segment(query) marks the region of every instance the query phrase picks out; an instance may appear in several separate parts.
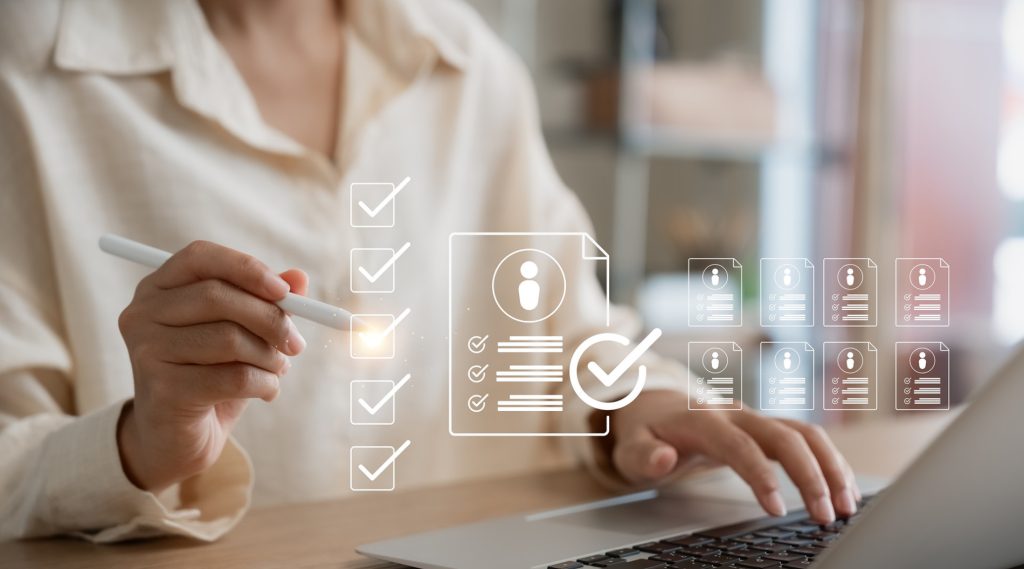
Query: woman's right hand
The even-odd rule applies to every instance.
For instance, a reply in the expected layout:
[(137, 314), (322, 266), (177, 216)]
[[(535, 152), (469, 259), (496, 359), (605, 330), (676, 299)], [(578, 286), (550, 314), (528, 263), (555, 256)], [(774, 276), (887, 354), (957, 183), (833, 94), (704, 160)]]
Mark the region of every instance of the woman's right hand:
[(132, 301), (119, 317), (119, 326), (129, 352), (134, 376), (135, 399), (125, 406), (118, 428), (118, 441), (123, 469), (130, 480), (141, 489), (157, 492), (207, 469), (218, 459), (234, 423), (252, 397), (271, 402), (279, 392), (279, 378), (291, 367), (288, 358), (301, 352), (306, 344), (287, 314), (274, 304), (290, 291), (305, 295), (308, 277), (297, 269), (278, 275), (253, 257), (213, 243), (195, 241), (174, 255), (162, 266), (139, 283)]

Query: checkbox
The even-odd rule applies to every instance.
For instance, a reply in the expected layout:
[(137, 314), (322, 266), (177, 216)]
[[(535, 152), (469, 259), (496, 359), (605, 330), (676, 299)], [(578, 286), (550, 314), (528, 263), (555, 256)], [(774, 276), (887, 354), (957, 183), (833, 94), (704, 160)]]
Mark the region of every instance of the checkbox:
[(350, 356), (355, 359), (392, 359), (395, 354), (395, 341), (396, 331), (399, 325), (410, 313), (411, 309), (407, 308), (397, 316), (389, 314), (353, 314), (350, 323), (352, 331), (350, 335)]
[(390, 446), (354, 446), (350, 448), (350, 490), (355, 491), (392, 491), (395, 487), (396, 472), (397, 468), (395, 465), (399, 456), (412, 444), (408, 440), (397, 449)]
[(395, 404), (399, 390), (409, 381), (411, 374), (407, 374), (397, 382), (389, 380), (355, 380), (350, 383), (350, 421), (352, 425), (392, 425), (395, 421)]
[(409, 182), (411, 178), (407, 177), (397, 185), (390, 183), (353, 183), (350, 187), (350, 220), (352, 227), (395, 227), (395, 203), (397, 195)]
[(489, 364), (482, 365), (472, 365), (467, 371), (467, 378), (474, 383), (480, 383), (486, 379), (486, 374)]
[(350, 253), (350, 290), (354, 293), (392, 293), (395, 289), (395, 264), (410, 246), (408, 242), (397, 251), (389, 248), (353, 248)]
[(469, 339), (467, 343), (467, 347), (470, 352), (474, 354), (479, 354), (485, 351), (489, 335), (482, 336), (474, 336)]

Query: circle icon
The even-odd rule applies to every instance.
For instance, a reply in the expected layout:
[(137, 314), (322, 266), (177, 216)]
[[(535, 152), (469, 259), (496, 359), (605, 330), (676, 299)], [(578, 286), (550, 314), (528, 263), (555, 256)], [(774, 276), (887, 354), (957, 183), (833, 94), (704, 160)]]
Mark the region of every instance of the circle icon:
[(909, 363), (912, 370), (918, 374), (930, 372), (934, 368), (935, 362), (934, 354), (930, 349), (923, 347), (917, 347), (910, 353)]
[(799, 369), (800, 357), (796, 350), (787, 347), (777, 352), (774, 357), (774, 366), (781, 372), (788, 373)]
[(800, 272), (794, 265), (786, 263), (777, 268), (774, 274), (774, 280), (777, 286), (783, 289), (791, 289), (796, 288), (800, 280)]
[(930, 265), (924, 264), (916, 264), (911, 270), (908, 276), (910, 283), (915, 289), (922, 290), (926, 290), (931, 288), (935, 281), (936, 277), (934, 270)]
[[(598, 333), (582, 341), (572, 355), (569, 366), (569, 377), (572, 388), (579, 398), (590, 407), (600, 410), (611, 411), (622, 408), (634, 401), (645, 387), (647, 370), (645, 365), (641, 364), (637, 367), (637, 378), (633, 387), (625, 396), (618, 400), (607, 402), (596, 399), (586, 392), (582, 387), (578, 371), (581, 360), (586, 351), (593, 346), (602, 342), (611, 342), (624, 346), (630, 346), (630, 339), (620, 334), (614, 333)], [(655, 328), (647, 338), (652, 342), (662, 335), (660, 329)]]
[(850, 263), (842, 266), (837, 273), (837, 279), (840, 286), (846, 290), (854, 290), (861, 286), (864, 277), (862, 269), (858, 265)]
[[(492, 295), (498, 308), (509, 318), (522, 323), (534, 323), (542, 321), (553, 315), (560, 307), (565, 299), (567, 284), (565, 273), (555, 258), (546, 252), (536, 249), (525, 248), (514, 251), (505, 256), (497, 265), (492, 276)], [(544, 299), (558, 299), (548, 306), (544, 306)]]
[(714, 290), (719, 290), (725, 287), (728, 281), (728, 273), (723, 265), (717, 264), (712, 264), (705, 268), (702, 274), (702, 282), (706, 288)]
[(858, 372), (861, 368), (863, 364), (863, 355), (858, 349), (851, 347), (845, 347), (837, 353), (836, 362), (838, 367), (843, 373), (850, 374)]
[(705, 351), (701, 358), (702, 365), (707, 372), (713, 374), (719, 373), (727, 368), (729, 360), (727, 352), (723, 349), (718, 347), (712, 347)]

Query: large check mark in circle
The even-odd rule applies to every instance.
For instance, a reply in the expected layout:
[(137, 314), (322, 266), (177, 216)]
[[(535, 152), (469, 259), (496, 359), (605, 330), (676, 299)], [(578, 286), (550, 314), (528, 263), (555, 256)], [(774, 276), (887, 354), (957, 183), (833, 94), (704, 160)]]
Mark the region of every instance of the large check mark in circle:
[(638, 365), (638, 377), (632, 390), (624, 397), (615, 401), (607, 402), (595, 399), (586, 392), (581, 385), (578, 370), (580, 361), (587, 350), (591, 347), (602, 342), (613, 342), (627, 347), (630, 343), (629, 338), (615, 333), (600, 333), (586, 339), (576, 348), (570, 361), (569, 373), (571, 385), (577, 396), (589, 406), (598, 410), (611, 411), (622, 408), (634, 401), (644, 388), (646, 380), (646, 366)]

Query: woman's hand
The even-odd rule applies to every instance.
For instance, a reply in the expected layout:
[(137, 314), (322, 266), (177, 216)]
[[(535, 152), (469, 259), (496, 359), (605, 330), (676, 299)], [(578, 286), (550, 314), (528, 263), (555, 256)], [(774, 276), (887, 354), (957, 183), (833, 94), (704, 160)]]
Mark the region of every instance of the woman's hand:
[(135, 397), (125, 408), (118, 429), (118, 441), (124, 473), (137, 487), (155, 492), (206, 470), (220, 455), (232, 427), (251, 397), (271, 401), (279, 394), (279, 377), (289, 369), (288, 357), (300, 353), (306, 344), (286, 313), (274, 304), (291, 290), (304, 295), (308, 278), (297, 269), (277, 275), (253, 257), (213, 243), (197, 241), (188, 246), (139, 283), (133, 300), (120, 316), (119, 326), (129, 352), (133, 370)]
[(686, 395), (671, 391), (653, 390), (644, 393), (628, 406), (616, 412), (612, 421), (614, 441), (612, 461), (619, 473), (628, 481), (648, 484), (670, 475), (683, 460), (697, 454), (705, 455), (731, 467), (749, 484), (762, 507), (771, 515), (785, 515), (785, 508), (771, 460), (778, 461), (799, 489), (810, 517), (821, 523), (829, 523), (837, 517), (853, 515), (861, 496), (851, 468), (820, 427), (794, 420), (770, 418), (751, 411), (688, 411)]

